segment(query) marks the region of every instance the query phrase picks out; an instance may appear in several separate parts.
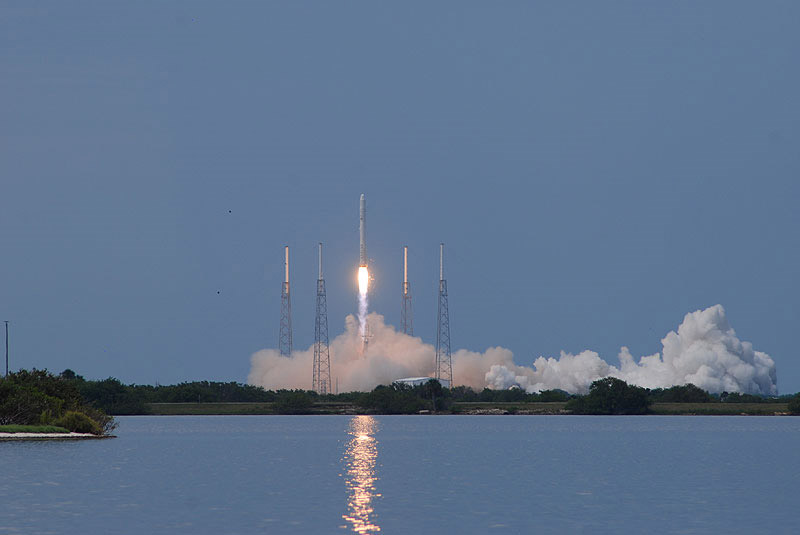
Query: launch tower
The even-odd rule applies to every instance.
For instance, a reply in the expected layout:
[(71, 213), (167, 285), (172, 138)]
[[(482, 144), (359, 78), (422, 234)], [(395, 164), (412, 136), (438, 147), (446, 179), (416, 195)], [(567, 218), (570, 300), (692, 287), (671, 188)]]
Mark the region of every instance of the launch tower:
[(444, 243), (440, 245), (440, 277), (439, 284), (437, 334), (436, 345), (435, 378), (441, 382), (446, 380), (447, 384), (442, 386), (452, 387), (452, 365), (450, 341), (450, 333), (447, 282), (443, 277), (443, 251)]
[(327, 313), (327, 305), (325, 284), (322, 267), (322, 243), (319, 243), (319, 271), (317, 287), (315, 331), (312, 389), (322, 395), (332, 393), (331, 386), (330, 359)]
[(279, 350), (281, 355), (288, 357), (291, 355), (292, 347), (292, 333), (291, 310), (291, 305), (289, 285), (289, 247), (285, 245), (285, 278), (282, 285), (281, 298), (281, 310), (279, 340)]

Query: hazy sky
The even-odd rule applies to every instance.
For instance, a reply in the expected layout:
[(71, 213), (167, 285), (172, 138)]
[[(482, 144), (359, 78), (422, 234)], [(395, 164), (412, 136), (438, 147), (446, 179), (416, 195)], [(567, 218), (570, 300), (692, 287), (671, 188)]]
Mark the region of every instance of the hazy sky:
[(374, 260), (372, 308), (399, 324), (402, 244), (409, 244), (416, 333), (431, 343), (435, 338), (438, 242), (445, 241), (453, 348), (509, 347), (520, 365), (539, 356), (593, 349), (614, 365), (621, 345), (637, 356), (661, 350), (660, 339), (691, 311), (721, 302), (740, 338), (775, 358), (780, 392), (800, 391), (798, 195), (800, 191), (800, 3), (796, 2), (456, 2), (51, 2), (3, 2), (0, 8), (0, 319), (11, 319), (11, 367), (70, 368), (90, 378), (117, 377), (125, 382), (166, 383), (198, 379), (244, 381), (253, 351), (277, 346), (283, 245), (291, 245), (295, 346), (312, 344), (317, 241), (324, 241), (331, 335), (341, 332), (345, 315), (356, 311), (355, 271), (358, 261), (358, 197), (367, 194), (369, 256)]

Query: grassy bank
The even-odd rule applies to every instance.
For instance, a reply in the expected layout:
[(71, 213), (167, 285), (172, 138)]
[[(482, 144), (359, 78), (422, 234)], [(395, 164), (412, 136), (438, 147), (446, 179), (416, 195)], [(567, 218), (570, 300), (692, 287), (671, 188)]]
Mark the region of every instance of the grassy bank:
[[(216, 402), (214, 403), (147, 403), (148, 414), (157, 415), (270, 415), (283, 413), (275, 402)], [(309, 414), (353, 414), (358, 410), (354, 405), (347, 403), (317, 402), (306, 410), (300, 411)]]
[(664, 415), (752, 415), (767, 416), (788, 414), (788, 403), (712, 403), (655, 403), (649, 408), (653, 414)]
[(453, 402), (452, 412), (458, 414), (501, 414), (505, 413), (512, 414), (563, 414), (564, 408), (567, 402)]
[(0, 433), (70, 433), (70, 431), (62, 427), (46, 425), (0, 425)]

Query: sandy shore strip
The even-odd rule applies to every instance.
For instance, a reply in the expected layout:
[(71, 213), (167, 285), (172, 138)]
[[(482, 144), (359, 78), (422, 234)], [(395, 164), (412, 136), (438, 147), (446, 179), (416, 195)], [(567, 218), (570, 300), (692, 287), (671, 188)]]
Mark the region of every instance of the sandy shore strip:
[(16, 433), (8, 433), (2, 432), (0, 435), (0, 441), (15, 440), (64, 440), (87, 439), (93, 439), (114, 438), (106, 435), (96, 435), (89, 433), (77, 433), (73, 432), (67, 433), (28, 433), (24, 432)]

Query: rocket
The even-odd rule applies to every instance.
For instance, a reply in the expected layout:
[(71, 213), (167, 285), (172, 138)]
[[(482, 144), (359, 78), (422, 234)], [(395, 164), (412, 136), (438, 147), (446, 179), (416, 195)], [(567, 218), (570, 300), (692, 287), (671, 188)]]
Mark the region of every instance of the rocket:
[(366, 238), (366, 203), (365, 196), (362, 192), (360, 199), (360, 227), (359, 225), (360, 233), (360, 260), (359, 267), (367, 267), (368, 261), (367, 261)]

